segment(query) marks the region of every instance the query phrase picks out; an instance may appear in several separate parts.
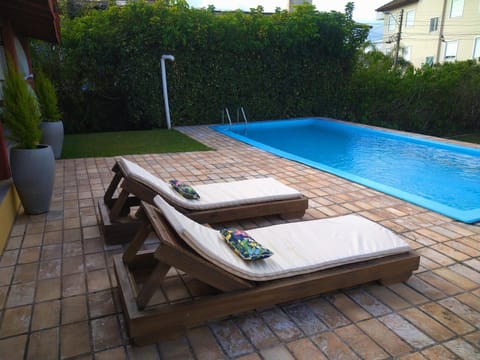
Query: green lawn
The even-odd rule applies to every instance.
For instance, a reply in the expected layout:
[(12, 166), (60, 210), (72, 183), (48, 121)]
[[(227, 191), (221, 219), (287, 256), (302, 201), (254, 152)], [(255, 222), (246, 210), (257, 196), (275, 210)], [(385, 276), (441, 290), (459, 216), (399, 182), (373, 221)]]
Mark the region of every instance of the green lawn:
[(211, 150), (211, 149), (187, 136), (175, 130), (149, 130), (145, 131), (133, 131), (111, 132), (84, 134), (77, 134), (65, 135), (62, 157), (64, 159), (96, 157), (106, 157), (122, 155), (137, 154), (176, 152), (203, 151)]

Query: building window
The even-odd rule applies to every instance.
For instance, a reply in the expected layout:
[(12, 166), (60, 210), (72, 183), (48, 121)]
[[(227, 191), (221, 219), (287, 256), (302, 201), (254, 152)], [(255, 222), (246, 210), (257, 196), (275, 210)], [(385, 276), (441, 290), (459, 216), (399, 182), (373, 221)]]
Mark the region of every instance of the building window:
[(446, 42), (445, 43), (445, 55), (444, 60), (447, 61), (454, 61), (456, 60), (458, 44), (458, 41), (448, 41)]
[(480, 37), (478, 37), (474, 39), (474, 46), (473, 55), (473, 59), (475, 59), (480, 62)]
[(434, 57), (432, 56), (427, 56), (425, 59), (425, 65), (432, 66), (433, 66), (434, 62)]
[(435, 17), (430, 19), (429, 32), (434, 32), (438, 30), (438, 26), (439, 18), (437, 17)]
[(389, 33), (395, 30), (396, 28), (396, 21), (395, 16), (391, 15), (389, 15), (387, 28)]
[(463, 12), (464, 4), (464, 0), (451, 0), (450, 17), (451, 18), (458, 17), (462, 16)]
[(415, 15), (415, 10), (411, 10), (406, 12), (406, 16), (405, 27), (410, 27), (414, 25)]

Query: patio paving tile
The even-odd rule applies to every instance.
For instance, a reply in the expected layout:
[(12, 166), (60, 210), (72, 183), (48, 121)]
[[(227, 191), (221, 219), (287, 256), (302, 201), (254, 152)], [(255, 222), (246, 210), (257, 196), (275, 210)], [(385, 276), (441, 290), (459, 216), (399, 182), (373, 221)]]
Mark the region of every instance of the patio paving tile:
[(87, 321), (76, 323), (65, 325), (60, 327), (60, 353), (62, 359), (90, 353), (91, 349), (90, 334), (89, 326)]
[(122, 339), (118, 322), (117, 317), (114, 315), (91, 320), (92, 338), (94, 351), (98, 351), (117, 346), (122, 344)]
[(127, 359), (127, 355), (124, 348), (122, 347), (118, 347), (116, 348), (107, 350), (95, 353), (95, 360), (122, 360)]
[(63, 297), (66, 297), (86, 293), (85, 273), (80, 273), (78, 274), (66, 275), (62, 277), (62, 293)]
[(23, 360), (27, 342), (28, 336), (26, 335), (19, 336), (11, 337), (3, 339), (0, 339), (0, 359), (17, 360)]
[(422, 332), (399, 315), (395, 314), (389, 314), (378, 319), (382, 322), (391, 330), (401, 338), (407, 343), (414, 348), (419, 349), (435, 344), (433, 340)]
[(272, 308), (261, 312), (261, 316), (267, 324), (272, 330), (279, 339), (286, 342), (302, 337), (303, 333), (301, 329), (279, 308), (274, 307)]
[(7, 309), (4, 311), (2, 321), (0, 327), (0, 338), (16, 335), (22, 334), (27, 332), (30, 324), (32, 309), (32, 305), (23, 306)]
[(37, 285), (35, 297), (35, 301), (38, 302), (49, 300), (58, 299), (61, 297), (61, 285), (60, 278), (50, 278), (52, 279), (38, 280)]
[(446, 327), (431, 317), (429, 315), (416, 308), (411, 308), (400, 312), (400, 314), (414, 325), (431, 337), (437, 341), (443, 341), (451, 338), (456, 335)]
[(444, 325), (449, 329), (460, 335), (473, 331), (475, 327), (473, 327), (465, 321), (450, 311), (440, 305), (436, 303), (431, 303), (420, 306), (420, 309), (428, 314)]
[(22, 283), (13, 285), (10, 287), (10, 291), (7, 300), (6, 306), (7, 308), (21, 305), (32, 304), (34, 299), (35, 289), (35, 282), (29, 282), (27, 283)]
[[(463, 291), (462, 289), (455, 285), (447, 281), (443, 278), (436, 274), (432, 272), (423, 272), (425, 273), (418, 274), (418, 278), (422, 279), (425, 283), (430, 284), (423, 292), (431, 298), (442, 298), (446, 295), (441, 295), (443, 294), (452, 295), (457, 294)], [(431, 288), (435, 289), (440, 293), (432, 295)], [(417, 287), (413, 286), (420, 291), (422, 291), (422, 287)]]
[(380, 301), (366, 292), (360, 289), (356, 288), (356, 289), (346, 291), (347, 295), (364, 309), (374, 316), (376, 317), (384, 315), (390, 313), (392, 310), (386, 306)]
[(58, 359), (58, 328), (54, 328), (31, 333), (29, 340), (28, 351), (27, 356), (27, 360), (53, 360)]
[(416, 305), (424, 303), (428, 301), (428, 299), (419, 292), (418, 292), (412, 288), (411, 288), (403, 283), (395, 283), (397, 284), (388, 285), (389, 290), (390, 289), (403, 298), (411, 304)]
[(339, 311), (336, 308), (326, 301), (326, 299), (320, 298), (321, 299), (310, 300), (307, 304), (320, 319), (332, 329), (346, 325), (350, 323), (350, 320)]
[(460, 358), (465, 360), (470, 359), (478, 359), (480, 356), (480, 349), (474, 347), (465, 341), (461, 339), (456, 339), (448, 341), (444, 344), (448, 349)]
[(35, 304), (33, 312), (31, 327), (32, 331), (40, 330), (58, 326), (60, 321), (61, 307), (60, 300), (49, 301)]
[(363, 359), (385, 359), (390, 356), (380, 347), (368, 336), (361, 330), (355, 325), (348, 325), (350, 326), (343, 327), (336, 330), (335, 333), (348, 345)]
[(163, 341), (159, 346), (159, 351), (161, 359), (187, 359), (185, 360), (195, 359), (192, 353), (188, 342), (185, 337), (181, 337), (171, 340)]
[(307, 338), (297, 340), (293, 341), (287, 344), (287, 347), (292, 354), (295, 359), (302, 360), (310, 360), (312, 359), (325, 360), (327, 359), (323, 353), (313, 344), (311, 340)]
[(296, 303), (289, 305), (281, 307), (289, 316), (298, 327), (307, 335), (312, 335), (317, 333), (328, 329), (326, 325), (317, 318), (314, 313), (306, 304), (302, 303)]
[(363, 322), (358, 323), (358, 326), (369, 336), (392, 356), (399, 356), (409, 352), (413, 349), (407, 344), (397, 335), (377, 319), (371, 319)]
[(440, 360), (438, 359), (447, 360), (453, 360), (458, 359), (458, 357), (448, 350), (448, 349), (441, 345), (437, 345), (422, 351), (422, 354), (427, 358), (431, 360)]
[(267, 349), (261, 351), (260, 353), (265, 360), (273, 360), (280, 359), (289, 360), (293, 360), (295, 359), (292, 354), (288, 351), (286, 347), (282, 345), (277, 345), (277, 346)]
[(207, 326), (196, 327), (187, 331), (188, 342), (189, 341), (192, 347), (192, 350), (196, 358), (200, 360), (219, 360), (224, 358), (225, 356), (220, 347), (217, 343), (215, 338), (210, 331)]
[(432, 271), (436, 274), (448, 281), (461, 288), (465, 290), (472, 290), (478, 288), (479, 284), (473, 281), (468, 278), (457, 273), (453, 271), (448, 268), (439, 268)]
[(313, 342), (317, 345), (322, 352), (326, 355), (327, 359), (360, 359), (346, 344), (345, 345), (337, 335), (331, 332), (323, 332), (323, 333), (316, 335), (311, 338)]
[(38, 276), (38, 280), (48, 279), (58, 277), (61, 275), (61, 265), (62, 263), (60, 259), (55, 259), (57, 260), (51, 260), (43, 262), (40, 262), (39, 267)]
[(345, 315), (349, 319), (354, 322), (361, 321), (367, 319), (372, 316), (360, 306), (344, 294), (336, 294), (330, 297), (329, 296), (329, 301)]
[(31, 263), (27, 264), (18, 265), (15, 267), (15, 271), (12, 284), (29, 282), (34, 281), (36, 280), (38, 268), (38, 263)]
[(268, 326), (262, 317), (258, 317), (256, 313), (252, 313), (240, 318), (236, 321), (238, 325), (250, 342), (258, 349), (270, 347), (278, 344), (280, 341), (278, 338)]
[[(391, 290), (385, 287), (377, 285), (371, 285), (366, 288), (367, 291), (384, 304), (394, 310), (400, 310), (410, 306), (410, 304)], [(414, 274), (409, 280), (409, 284), (411, 287), (410, 281), (416, 278)]]
[[(142, 348), (129, 343), (112, 263), (113, 255), (122, 253), (124, 246), (106, 246), (98, 223), (97, 200), (102, 197), (112, 177), (111, 168), (115, 162), (114, 158), (58, 160), (55, 187), (50, 213), (32, 216), (19, 213), (0, 261), (0, 359), (141, 359), (239, 359), (248, 360), (271, 359), (413, 359), (480, 359), (480, 227), (457, 222), (417, 206), (303, 165), (255, 149), (222, 136), (202, 125), (178, 129), (217, 150), (205, 152), (135, 155), (126, 157), (162, 178), (180, 178), (195, 185), (217, 181), (230, 181), (267, 176), (272, 176), (304, 193), (309, 199), (309, 207), (303, 221), (353, 213), (376, 221), (400, 235), (421, 255), (421, 266), (407, 282), (388, 285), (368, 284), (282, 305), (264, 308), (223, 319), (210, 321), (190, 329), (184, 334)], [(190, 297), (197, 290), (190, 282), (192, 277), (172, 268), (154, 300), (158, 303)], [(276, 216), (233, 222), (229, 225), (247, 229), (286, 222)], [(156, 241), (150, 238), (145, 248), (155, 248)]]
[(21, 250), (18, 261), (19, 264), (23, 264), (28, 263), (35, 262), (39, 261), (41, 251), (41, 247), (32, 247), (30, 248), (26, 248)]
[(63, 298), (61, 301), (61, 314), (62, 324), (67, 324), (80, 321), (88, 320), (87, 309), (87, 305), (86, 296), (83, 295), (73, 296), (74, 297)]
[(222, 320), (224, 321), (215, 322), (209, 325), (214, 335), (219, 343), (221, 347), (226, 354), (231, 357), (235, 357), (249, 353), (254, 351), (253, 347), (249, 341), (232, 320)]

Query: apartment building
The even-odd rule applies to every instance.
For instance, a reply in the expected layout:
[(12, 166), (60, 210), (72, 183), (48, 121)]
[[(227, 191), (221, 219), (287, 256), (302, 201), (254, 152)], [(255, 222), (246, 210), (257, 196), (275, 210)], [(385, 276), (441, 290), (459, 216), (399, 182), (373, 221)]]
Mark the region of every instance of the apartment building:
[(442, 63), (450, 61), (461, 61), (471, 59), (480, 59), (480, 0), (394, 0), (375, 10), (384, 18), (384, 25), (382, 49), (386, 54), (402, 57), (412, 63), (416, 68), (425, 64)]
[(291, 12), (293, 11), (293, 7), (297, 5), (308, 4), (312, 4), (312, 0), (289, 0), (287, 6), (289, 10), (289, 12)]

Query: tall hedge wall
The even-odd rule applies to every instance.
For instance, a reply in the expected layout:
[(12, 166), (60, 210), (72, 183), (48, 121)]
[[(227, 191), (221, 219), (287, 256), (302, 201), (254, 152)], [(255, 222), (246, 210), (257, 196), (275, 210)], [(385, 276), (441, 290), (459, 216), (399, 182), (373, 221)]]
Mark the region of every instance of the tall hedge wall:
[(349, 85), (348, 106), (349, 113), (345, 118), (350, 120), (409, 131), (444, 136), (474, 132), (480, 132), (480, 64), (474, 60), (424, 67), (417, 69), (408, 64), (394, 68), (392, 59), (379, 52), (373, 52), (360, 55)]
[(165, 117), (161, 87), (160, 60), (162, 53), (175, 55), (174, 63), (167, 62), (168, 87), (173, 125), (210, 123), (219, 122), (223, 107), (233, 110), (244, 105), (250, 119), (264, 119), (316, 115), (339, 117), (345, 116), (345, 85), (349, 81), (355, 62), (356, 51), (366, 39), (369, 29), (356, 25), (351, 18), (351, 9), (345, 13), (318, 13), (313, 6), (301, 6), (294, 12), (278, 11), (271, 15), (264, 15), (261, 8), (246, 12), (217, 13), (212, 9), (190, 9), (183, 0), (169, 6), (167, 1), (158, 1), (152, 4), (137, 2), (121, 7), (114, 6), (102, 11), (92, 11), (89, 15), (72, 19), (64, 19), (62, 23), (62, 44), (52, 50), (38, 44), (34, 47), (36, 58), (52, 76), (57, 86), (67, 131), (72, 132), (165, 127)]

